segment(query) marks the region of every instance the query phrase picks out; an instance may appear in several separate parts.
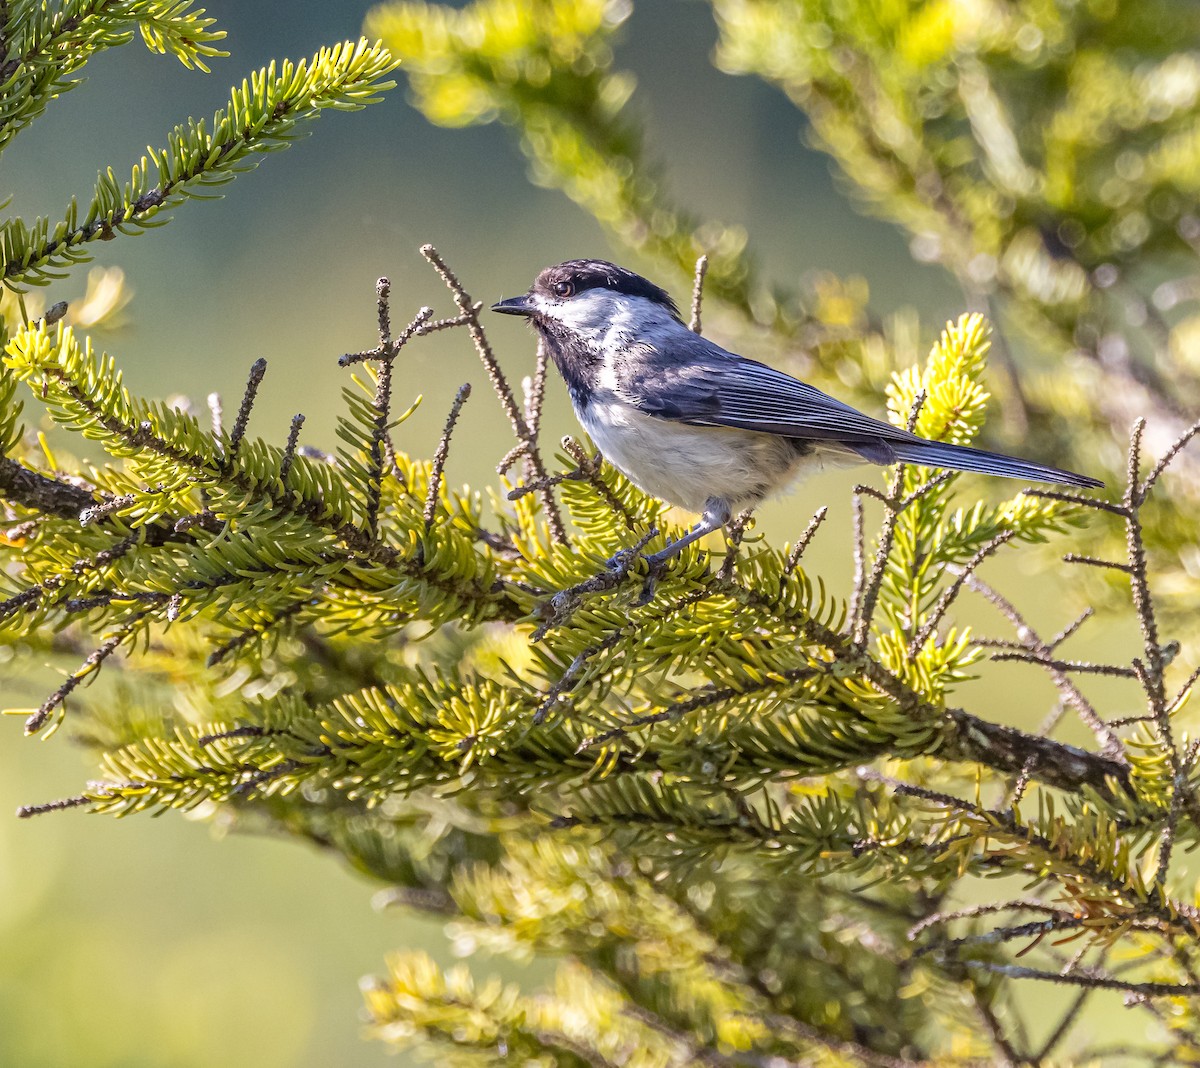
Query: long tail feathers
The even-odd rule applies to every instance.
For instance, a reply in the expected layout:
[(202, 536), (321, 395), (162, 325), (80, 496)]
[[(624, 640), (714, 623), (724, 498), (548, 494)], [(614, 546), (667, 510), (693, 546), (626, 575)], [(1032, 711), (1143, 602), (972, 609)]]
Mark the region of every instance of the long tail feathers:
[(974, 472), (1026, 480), (1056, 483), (1080, 487), (1101, 487), (1104, 483), (1091, 477), (993, 452), (927, 440), (900, 442), (889, 440), (888, 445), (898, 461), (963, 471)]

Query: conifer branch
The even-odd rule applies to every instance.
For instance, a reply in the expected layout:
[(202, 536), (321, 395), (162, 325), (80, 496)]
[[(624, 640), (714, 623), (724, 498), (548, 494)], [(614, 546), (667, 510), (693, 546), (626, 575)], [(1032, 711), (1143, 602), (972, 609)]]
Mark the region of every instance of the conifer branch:
[(91, 257), (87, 245), (154, 224), (157, 215), (257, 165), (264, 153), (285, 147), (302, 133), (301, 126), (328, 108), (355, 109), (377, 100), (377, 94), (395, 85), (385, 77), (396, 66), (388, 50), (361, 40), (323, 49), (307, 61), (272, 63), (233, 91), (228, 107), (216, 112), (210, 124), (194, 121), (173, 130), (165, 149), (152, 150), (149, 165), (145, 158), (134, 166), (131, 179), (122, 185), (111, 170), (100, 174), (89, 206), (82, 220), (74, 201), (53, 229), (49, 217), (38, 218), (30, 227), (13, 218), (0, 225), (0, 279), (11, 289), (46, 284), (61, 272)]
[(208, 72), (205, 60), (229, 54), (215, 47), (226, 33), (211, 29), (216, 20), (188, 10), (193, 5), (170, 0), (70, 0), (59, 5), (22, 3), (20, 12), (5, 4), (3, 32), (0, 43), (0, 149), (44, 112), (48, 102), (79, 84), (76, 74), (90, 58), (109, 48), (126, 44), (139, 32), (151, 52), (172, 53), (185, 66)]

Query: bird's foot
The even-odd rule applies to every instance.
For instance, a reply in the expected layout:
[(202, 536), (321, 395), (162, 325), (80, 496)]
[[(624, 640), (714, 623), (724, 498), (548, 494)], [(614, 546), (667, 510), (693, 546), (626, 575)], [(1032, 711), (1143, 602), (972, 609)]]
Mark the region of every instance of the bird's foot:
[[(659, 534), (656, 528), (652, 528), (633, 546), (619, 551), (606, 561), (604, 569), (591, 577), (556, 593), (542, 607), (540, 611), (542, 622), (534, 632), (533, 639), (538, 640), (554, 627), (566, 622), (588, 595), (612, 589), (624, 582), (648, 542)], [(639, 600), (636, 604), (643, 604), (650, 599), (643, 587), (644, 600)], [(651, 584), (650, 595), (654, 591)]]
[(666, 573), (669, 561), (676, 554), (673, 552), (661, 551), (644, 557), (647, 565), (647, 573), (639, 597), (634, 603), (634, 607), (640, 607), (649, 603), (653, 597), (658, 581)]

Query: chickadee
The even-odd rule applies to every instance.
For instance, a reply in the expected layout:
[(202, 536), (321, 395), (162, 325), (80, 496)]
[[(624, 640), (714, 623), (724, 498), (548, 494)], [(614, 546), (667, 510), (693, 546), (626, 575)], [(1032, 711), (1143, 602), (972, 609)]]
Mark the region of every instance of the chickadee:
[(805, 468), (819, 467), (824, 460), (865, 461), (883, 465), (903, 462), (1084, 487), (1102, 486), (1093, 478), (996, 453), (925, 439), (863, 414), (776, 369), (725, 350), (685, 326), (669, 293), (633, 272), (601, 259), (571, 260), (542, 270), (527, 294), (495, 303), (492, 311), (527, 317), (542, 338), (566, 383), (577, 418), (606, 458), (643, 491), (702, 516), (688, 533), (648, 559), (652, 573), (685, 546), (727, 523), (732, 515), (781, 490)]

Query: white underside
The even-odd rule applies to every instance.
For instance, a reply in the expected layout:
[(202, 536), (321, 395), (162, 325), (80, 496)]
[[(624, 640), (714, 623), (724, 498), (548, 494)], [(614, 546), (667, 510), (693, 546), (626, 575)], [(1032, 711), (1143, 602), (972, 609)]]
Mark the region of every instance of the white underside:
[(783, 490), (801, 473), (820, 469), (824, 459), (820, 454), (800, 457), (788, 441), (776, 435), (726, 428), (692, 426), (648, 415), (618, 399), (603, 400), (594, 395), (587, 410), (575, 414), (607, 460), (644, 491), (667, 502), (697, 513), (704, 511), (707, 500), (714, 498), (727, 502), (735, 513)]

